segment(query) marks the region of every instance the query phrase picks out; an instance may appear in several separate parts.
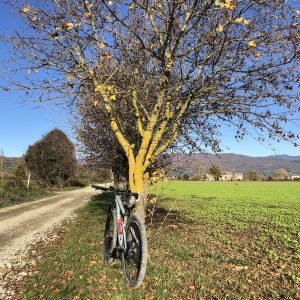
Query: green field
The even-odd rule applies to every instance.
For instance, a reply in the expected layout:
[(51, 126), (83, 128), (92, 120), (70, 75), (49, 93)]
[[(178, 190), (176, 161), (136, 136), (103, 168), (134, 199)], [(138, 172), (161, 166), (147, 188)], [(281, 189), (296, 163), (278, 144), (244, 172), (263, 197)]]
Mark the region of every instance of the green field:
[(141, 289), (134, 291), (127, 288), (123, 281), (120, 262), (115, 262), (111, 265), (105, 265), (102, 261), (102, 237), (105, 218), (105, 211), (110, 197), (104, 194), (94, 198), (86, 207), (80, 210), (76, 222), (64, 226), (60, 231), (58, 241), (49, 245), (40, 244), (36, 248), (32, 259), (41, 256), (34, 270), (35, 274), (27, 282), (25, 288), (25, 299), (186, 299), (300, 299), (300, 183), (292, 182), (237, 182), (171, 182), (158, 185), (152, 190), (159, 200), (154, 216), (147, 226), (149, 241), (149, 263), (145, 281)]

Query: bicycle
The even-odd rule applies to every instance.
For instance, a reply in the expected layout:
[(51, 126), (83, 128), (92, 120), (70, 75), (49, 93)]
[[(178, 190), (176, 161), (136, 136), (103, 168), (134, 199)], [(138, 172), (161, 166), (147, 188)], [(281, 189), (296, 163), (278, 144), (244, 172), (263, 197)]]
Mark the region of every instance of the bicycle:
[(126, 282), (133, 288), (137, 288), (141, 285), (145, 275), (147, 260), (147, 240), (145, 224), (139, 214), (133, 211), (134, 208), (139, 196), (138, 193), (133, 193), (129, 190), (122, 190), (111, 187), (105, 187), (94, 185), (92, 187), (98, 190), (109, 191), (115, 192), (114, 202), (109, 205), (104, 234), (104, 261), (110, 263), (116, 258), (121, 258), (123, 265), (123, 274)]

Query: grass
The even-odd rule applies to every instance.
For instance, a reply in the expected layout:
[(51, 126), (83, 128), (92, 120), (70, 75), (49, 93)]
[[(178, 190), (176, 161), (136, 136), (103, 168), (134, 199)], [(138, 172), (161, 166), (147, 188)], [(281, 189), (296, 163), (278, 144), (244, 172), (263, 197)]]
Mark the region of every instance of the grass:
[(140, 290), (130, 290), (123, 281), (121, 264), (117, 261), (110, 265), (104, 264), (102, 260), (102, 237), (105, 218), (105, 211), (111, 195), (103, 194), (93, 198), (79, 213), (78, 217), (74, 223), (69, 223), (59, 229), (58, 238), (54, 243), (47, 244), (41, 243), (37, 245), (32, 258), (37, 261), (32, 277), (26, 281), (24, 299), (244, 299), (300, 299), (300, 200), (300, 183), (286, 182), (249, 183), (245, 182), (172, 182), (162, 185), (157, 185), (152, 191), (159, 199), (154, 217), (147, 226), (149, 242), (149, 261), (146, 277)]

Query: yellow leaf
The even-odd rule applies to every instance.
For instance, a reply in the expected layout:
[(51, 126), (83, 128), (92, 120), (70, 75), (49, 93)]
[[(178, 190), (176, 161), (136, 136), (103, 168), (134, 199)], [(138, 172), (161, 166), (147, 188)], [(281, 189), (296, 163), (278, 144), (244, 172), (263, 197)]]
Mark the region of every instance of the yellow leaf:
[(99, 44), (99, 48), (101, 49), (104, 48), (105, 44), (103, 42)]
[(235, 21), (235, 22), (239, 23), (243, 21), (243, 17), (238, 17), (240, 18), (236, 18)]
[(26, 13), (30, 11), (30, 6), (28, 5), (29, 6), (25, 6), (22, 11), (24, 13)]
[(99, 102), (98, 100), (95, 100), (93, 103), (94, 106), (97, 106)]
[(111, 101), (116, 100), (116, 95), (111, 95), (110, 98)]
[(245, 19), (244, 22), (244, 24), (248, 25), (250, 21), (251, 20)]
[(279, 39), (282, 39), (283, 37), (283, 35), (281, 33), (277, 35), (278, 40)]
[(231, 0), (225, 0), (225, 4), (224, 5), (227, 9), (232, 10), (235, 8), (235, 4), (234, 6), (231, 2)]
[(67, 81), (71, 81), (75, 78), (71, 75), (69, 75), (66, 77)]
[(248, 45), (251, 47), (256, 47), (257, 46), (254, 40), (252, 40), (248, 42)]
[(27, 71), (28, 76), (31, 72), (31, 70), (29, 68)]
[(38, 69), (34, 68), (33, 67), (33, 71), (36, 73), (38, 73)]
[(89, 4), (88, 7), (89, 10), (92, 6), (93, 8), (93, 4)]
[(104, 90), (104, 86), (102, 85), (97, 85), (95, 88), (95, 92), (102, 92)]
[(170, 59), (171, 57), (171, 53), (168, 51), (167, 50), (165, 54), (167, 59)]
[(66, 22), (65, 25), (67, 28), (68, 29), (72, 29), (74, 26), (74, 24), (69, 22)]
[(132, 3), (127, 7), (131, 10), (134, 9), (134, 4)]
[(221, 24), (218, 24), (217, 29), (216, 27), (217, 32), (222, 32), (224, 28), (223, 27)]
[(109, 0), (108, 3), (109, 5), (113, 5), (113, 1), (111, 0)]

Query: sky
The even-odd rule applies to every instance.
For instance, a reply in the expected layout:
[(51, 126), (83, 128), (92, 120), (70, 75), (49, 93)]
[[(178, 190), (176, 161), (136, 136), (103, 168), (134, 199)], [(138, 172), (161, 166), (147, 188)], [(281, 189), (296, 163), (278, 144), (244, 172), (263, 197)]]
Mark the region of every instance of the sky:
[[(22, 156), (26, 151), (29, 145), (40, 139), (45, 134), (54, 128), (58, 128), (62, 130), (75, 142), (76, 142), (69, 120), (69, 115), (68, 111), (49, 103), (44, 103), (38, 104), (31, 102), (22, 102), (21, 93), (13, 90), (9, 92), (3, 91), (0, 87), (0, 150), (3, 149), (5, 156)], [(235, 141), (232, 130), (224, 127), (221, 132), (221, 138), (224, 152), (234, 153), (253, 156), (268, 156), (277, 154), (300, 155), (300, 148), (293, 147), (290, 143), (282, 142), (269, 145), (267, 143), (262, 145), (257, 142), (251, 137), (247, 137), (241, 142)], [(15, 26), (20, 26), (20, 24), (14, 15), (10, 14), (7, 10), (0, 7), (0, 36), (9, 34)], [(4, 84), (3, 77), (6, 77), (5, 61), (9, 55), (9, 48), (0, 42), (0, 86)]]

